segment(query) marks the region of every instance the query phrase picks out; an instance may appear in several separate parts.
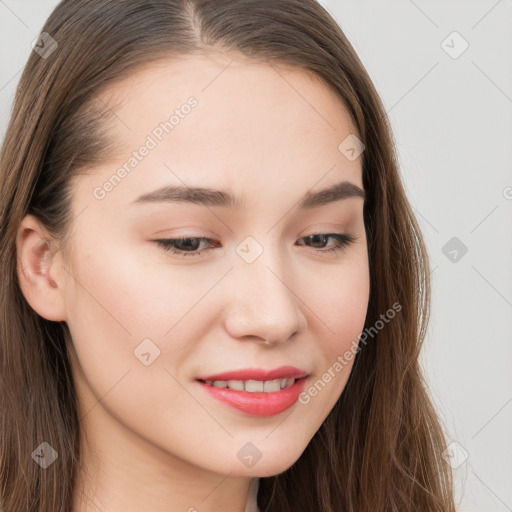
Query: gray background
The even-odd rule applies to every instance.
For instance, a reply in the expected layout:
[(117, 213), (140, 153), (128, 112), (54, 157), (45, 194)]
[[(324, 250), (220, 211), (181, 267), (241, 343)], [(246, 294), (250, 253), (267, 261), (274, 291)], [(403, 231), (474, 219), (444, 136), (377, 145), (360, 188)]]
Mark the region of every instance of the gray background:
[[(461, 511), (512, 511), (512, 235), (512, 0), (438, 0), (326, 0), (321, 3), (331, 12), (360, 56), (384, 102), (394, 130), (405, 185), (428, 244), (433, 282), (432, 318), (422, 360), (433, 397), (453, 446), (448, 457), (454, 468)], [(34, 39), (57, 1), (31, 0), (0, 0), (0, 139), (4, 135), (16, 85)], [(469, 46), (461, 55), (465, 40)], [(463, 243), (468, 253), (462, 254)]]

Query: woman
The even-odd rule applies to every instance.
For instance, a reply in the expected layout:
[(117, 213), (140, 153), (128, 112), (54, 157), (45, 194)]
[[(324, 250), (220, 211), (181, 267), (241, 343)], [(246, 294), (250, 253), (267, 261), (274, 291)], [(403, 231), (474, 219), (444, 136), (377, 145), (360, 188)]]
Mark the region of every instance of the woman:
[(430, 290), (427, 252), (400, 180), (391, 133), (381, 101), (350, 43), (328, 13), (314, 0), (117, 0), (62, 0), (47, 21), (21, 78), (0, 159), (2, 288), (1, 355), (1, 502), (4, 510), (65, 511), (376, 511), (454, 511), (451, 474), (442, 456), (446, 441), (422, 379), (418, 358), (428, 319)]

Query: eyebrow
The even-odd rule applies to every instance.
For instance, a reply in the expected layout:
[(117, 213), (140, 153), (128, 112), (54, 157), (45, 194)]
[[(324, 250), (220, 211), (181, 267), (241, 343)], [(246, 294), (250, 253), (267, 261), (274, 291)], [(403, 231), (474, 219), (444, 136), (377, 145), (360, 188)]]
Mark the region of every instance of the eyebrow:
[[(184, 202), (206, 206), (216, 206), (237, 209), (243, 208), (244, 204), (242, 200), (236, 197), (229, 192), (203, 187), (173, 186), (168, 185), (144, 194), (140, 196), (130, 204), (143, 204), (157, 202)], [(347, 181), (343, 181), (325, 189), (315, 192), (308, 191), (299, 202), (298, 208), (302, 210), (316, 208), (337, 201), (353, 197), (359, 197), (365, 200), (365, 192), (359, 186)]]

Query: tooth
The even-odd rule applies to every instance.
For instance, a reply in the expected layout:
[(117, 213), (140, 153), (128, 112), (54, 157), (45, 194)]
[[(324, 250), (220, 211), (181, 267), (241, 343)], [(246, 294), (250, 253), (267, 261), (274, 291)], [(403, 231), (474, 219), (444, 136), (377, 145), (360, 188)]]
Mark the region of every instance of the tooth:
[(264, 381), (248, 380), (246, 381), (245, 382), (245, 390), (251, 392), (263, 392), (264, 388)]
[(231, 381), (227, 381), (227, 385), (230, 389), (243, 391), (244, 389), (244, 383), (243, 381), (235, 380), (229, 380)]
[(283, 379), (278, 379), (266, 381), (250, 380), (244, 381), (236, 380), (224, 381), (220, 380), (214, 381), (205, 381), (207, 384), (217, 388), (227, 388), (240, 391), (257, 392), (275, 392), (291, 386), (295, 383), (296, 379), (292, 378), (281, 378)]
[(272, 392), (279, 391), (281, 388), (281, 379), (275, 379), (277, 380), (265, 381), (263, 387), (263, 391), (268, 392)]

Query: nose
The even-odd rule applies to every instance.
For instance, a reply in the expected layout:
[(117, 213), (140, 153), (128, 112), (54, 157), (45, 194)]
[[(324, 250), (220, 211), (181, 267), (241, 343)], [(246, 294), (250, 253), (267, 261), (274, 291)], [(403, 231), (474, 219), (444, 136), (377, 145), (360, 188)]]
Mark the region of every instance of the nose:
[(255, 261), (249, 264), (243, 261), (238, 261), (232, 274), (232, 288), (230, 288), (230, 301), (226, 308), (225, 327), (229, 334), (236, 338), (263, 342), (267, 345), (272, 345), (284, 342), (296, 333), (305, 329), (306, 319), (302, 311), (303, 302), (294, 289), (294, 281), (290, 271), (284, 272), (284, 265), (276, 263), (277, 257), (270, 261), (270, 257), (266, 258), (262, 256)]

